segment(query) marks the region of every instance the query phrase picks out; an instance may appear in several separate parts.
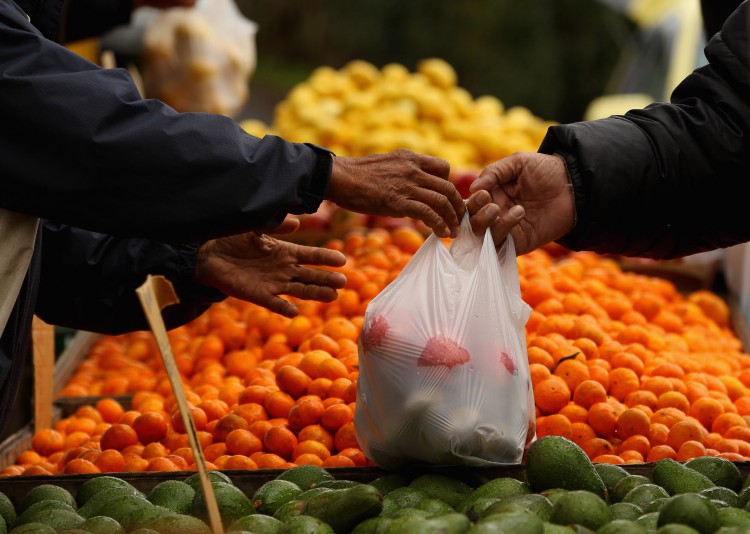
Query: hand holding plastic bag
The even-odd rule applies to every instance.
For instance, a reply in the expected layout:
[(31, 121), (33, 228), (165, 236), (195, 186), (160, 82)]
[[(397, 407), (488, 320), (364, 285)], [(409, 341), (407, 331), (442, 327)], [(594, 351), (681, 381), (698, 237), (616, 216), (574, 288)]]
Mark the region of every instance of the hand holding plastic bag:
[(535, 411), (527, 357), (524, 328), (531, 310), (521, 298), (514, 245), (510, 236), (497, 254), (489, 230), (481, 240), (472, 233), (467, 214), (462, 222), (461, 231), (448, 250), (434, 233), (429, 237), (398, 276), (368, 305), (359, 342), (359, 372), (355, 424), (357, 438), (367, 457), (387, 469), (415, 463), (482, 466), (520, 463), (525, 448), (534, 436)]

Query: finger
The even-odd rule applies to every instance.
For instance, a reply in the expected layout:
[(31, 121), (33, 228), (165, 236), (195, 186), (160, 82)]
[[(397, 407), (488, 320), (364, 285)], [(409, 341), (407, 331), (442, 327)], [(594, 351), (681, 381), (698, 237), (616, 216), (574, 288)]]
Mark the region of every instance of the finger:
[(487, 191), (482, 189), (474, 193), (468, 198), (466, 203), (466, 207), (471, 217), (473, 217), (475, 213), (479, 211), (482, 207), (486, 205), (492, 201), (491, 195)]
[(489, 165), (482, 170), (476, 180), (471, 184), (469, 189), (472, 193), (482, 189), (488, 190), (496, 186), (516, 180), (518, 177), (522, 168), (521, 161), (521, 154), (517, 153), (497, 161)]
[[(429, 204), (419, 200), (411, 200), (403, 199), (403, 209), (397, 210), (405, 216), (420, 220), (424, 222), (429, 227), (438, 235), (442, 237), (448, 237), (452, 234), (450, 226), (446, 222), (438, 213), (431, 208)], [(433, 195), (439, 195), (438, 193), (430, 192)], [(433, 202), (435, 201), (433, 196)]]
[(525, 210), (521, 205), (516, 205), (503, 213), (491, 226), (491, 232), (495, 246), (500, 246), (512, 229), (514, 227), (522, 220), (525, 214)]
[(282, 298), (275, 295), (267, 295), (265, 299), (253, 299), (252, 302), (280, 315), (290, 318), (296, 317), (299, 313), (298, 307), (290, 302)]
[(294, 217), (287, 216), (281, 224), (270, 232), (276, 234), (284, 234), (291, 233), (295, 231), (299, 228), (300, 224), (300, 220)]
[(478, 210), (475, 214), (470, 217), (470, 221), (472, 229), (475, 235), (482, 237), (488, 228), (493, 227), (493, 229), (501, 214), (501, 208), (493, 203), (489, 203)]
[(323, 286), (338, 289), (345, 287), (347, 282), (346, 276), (341, 273), (320, 269), (304, 267), (300, 267), (293, 280), (300, 283), (318, 286)]
[(346, 264), (346, 256), (339, 251), (334, 250), (321, 247), (316, 247), (288, 244), (296, 248), (292, 251), (299, 264), (316, 265), (335, 267), (340, 267)]
[(338, 297), (338, 292), (333, 288), (324, 286), (320, 286), (298, 282), (288, 283), (285, 289), (284, 294), (305, 300), (312, 300), (322, 302), (334, 302)]
[(450, 172), (450, 166), (449, 162), (441, 158), (425, 155), (421, 155), (419, 158), (419, 167), (424, 171), (428, 173), (442, 178), (446, 180), (448, 179)]

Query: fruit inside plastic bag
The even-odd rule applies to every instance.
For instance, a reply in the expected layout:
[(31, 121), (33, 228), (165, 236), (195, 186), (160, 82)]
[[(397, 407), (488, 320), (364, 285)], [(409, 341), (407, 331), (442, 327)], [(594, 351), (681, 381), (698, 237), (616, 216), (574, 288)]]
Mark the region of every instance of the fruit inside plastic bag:
[(462, 223), (461, 231), (448, 250), (435, 234), (428, 238), (396, 279), (368, 305), (359, 342), (359, 373), (355, 425), (358, 441), (368, 457), (383, 468), (390, 469), (413, 464), (490, 466), (519, 463), (534, 432), (534, 404), (527, 358), (524, 327), (531, 309), (521, 300), (514, 246), (510, 237), (497, 254), (488, 231), (482, 240), (472, 233), (467, 215)]
[(200, 0), (191, 8), (177, 7), (161, 10), (147, 28), (144, 37), (144, 84), (147, 97), (159, 99), (181, 112), (191, 111), (217, 113), (232, 116), (239, 112), (249, 97), (249, 81), (256, 67), (256, 48), (255, 44), (256, 24), (243, 16), (232, 0)]

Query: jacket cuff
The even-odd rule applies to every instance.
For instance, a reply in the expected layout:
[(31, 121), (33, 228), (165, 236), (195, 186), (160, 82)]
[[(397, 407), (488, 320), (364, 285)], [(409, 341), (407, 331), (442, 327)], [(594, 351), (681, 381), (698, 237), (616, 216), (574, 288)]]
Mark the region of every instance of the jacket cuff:
[(334, 153), (327, 149), (310, 143), (304, 143), (314, 151), (316, 160), (312, 171), (312, 175), (309, 188), (302, 195), (303, 209), (305, 213), (313, 213), (317, 211), (321, 203), (325, 198), (325, 194), (328, 188), (332, 171)]
[(555, 241), (557, 243), (567, 248), (575, 250), (575, 244), (580, 236), (584, 233), (582, 221), (587, 220), (586, 213), (586, 196), (584, 192), (584, 184), (577, 158), (571, 153), (556, 147), (554, 141), (553, 136), (550, 131), (544, 139), (538, 151), (540, 153), (558, 156), (564, 161), (570, 183), (573, 189), (574, 199), (574, 225), (570, 232)]
[(195, 279), (195, 270), (197, 259), (197, 255), (200, 244), (191, 244), (181, 245), (176, 248), (178, 252), (181, 264), (177, 266), (177, 276), (174, 282), (175, 290), (178, 296), (184, 295), (181, 300), (190, 300), (197, 303), (208, 304), (219, 302), (227, 298), (227, 295), (215, 288), (201, 284)]

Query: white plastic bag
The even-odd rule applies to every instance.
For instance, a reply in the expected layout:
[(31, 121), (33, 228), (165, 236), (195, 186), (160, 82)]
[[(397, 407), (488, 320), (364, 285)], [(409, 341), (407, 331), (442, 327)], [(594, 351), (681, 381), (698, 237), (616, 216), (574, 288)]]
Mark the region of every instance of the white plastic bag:
[(256, 63), (255, 35), (257, 28), (255, 23), (245, 18), (239, 11), (233, 0), (199, 0), (192, 9), (179, 7), (162, 10), (152, 21), (145, 32), (144, 41), (143, 74), (146, 96), (163, 101), (178, 111), (196, 111), (217, 113), (232, 116), (241, 110), (249, 96), (249, 80), (255, 69)]
[(531, 310), (521, 298), (514, 246), (510, 236), (497, 254), (489, 230), (482, 240), (473, 235), (467, 214), (449, 250), (434, 233), (429, 237), (397, 277), (368, 305), (359, 342), (359, 372), (355, 422), (356, 436), (366, 456), (383, 468), (391, 469), (410, 464), (487, 466), (520, 463), (525, 447), (534, 437), (535, 410), (525, 343), (525, 325)]

